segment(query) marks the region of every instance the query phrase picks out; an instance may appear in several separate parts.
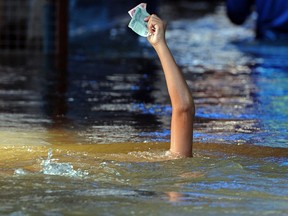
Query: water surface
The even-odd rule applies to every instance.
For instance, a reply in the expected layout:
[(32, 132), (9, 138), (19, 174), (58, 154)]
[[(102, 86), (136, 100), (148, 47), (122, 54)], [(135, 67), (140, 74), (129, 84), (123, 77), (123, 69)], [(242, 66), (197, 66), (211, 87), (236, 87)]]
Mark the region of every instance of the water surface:
[[(288, 189), (287, 114), (287, 46), (258, 43), (253, 41), (253, 32), (250, 26), (236, 27), (229, 23), (221, 6), (214, 11), (200, 17), (175, 15), (168, 25), (167, 40), (177, 62), (183, 71), (194, 96), (197, 110), (194, 137), (194, 158), (175, 159), (166, 154), (169, 144), (171, 107), (162, 71), (154, 52), (145, 40), (137, 37), (127, 29), (125, 19), (120, 22), (113, 22), (108, 29), (88, 31), (84, 34), (73, 36), (68, 72), (56, 72), (50, 68), (48, 59), (14, 56), (15, 64), (3, 62), (0, 67), (0, 155), (0, 215), (7, 215), (199, 215), (288, 215)], [(169, 3), (160, 7), (170, 9)]]

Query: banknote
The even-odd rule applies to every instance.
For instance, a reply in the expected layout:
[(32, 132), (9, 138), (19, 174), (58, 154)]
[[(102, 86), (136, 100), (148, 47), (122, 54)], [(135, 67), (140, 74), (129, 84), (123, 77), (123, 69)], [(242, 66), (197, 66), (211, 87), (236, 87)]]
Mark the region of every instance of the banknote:
[(132, 19), (135, 13), (137, 8), (139, 7), (146, 10), (147, 4), (145, 3), (140, 3), (140, 4), (128, 11), (128, 12)]
[[(128, 27), (130, 28), (136, 33), (141, 36), (146, 37), (149, 35), (149, 30), (148, 32), (147, 24), (144, 20), (145, 17), (149, 16), (149, 13), (145, 10), (147, 9), (140, 6), (139, 6), (135, 8), (135, 12), (132, 12), (132, 18), (130, 22), (129, 23)], [(146, 5), (145, 6), (146, 8)]]

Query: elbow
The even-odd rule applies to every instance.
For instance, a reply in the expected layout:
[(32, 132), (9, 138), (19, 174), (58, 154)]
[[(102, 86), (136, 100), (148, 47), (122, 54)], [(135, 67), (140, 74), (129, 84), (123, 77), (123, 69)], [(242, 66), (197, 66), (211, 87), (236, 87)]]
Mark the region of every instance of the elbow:
[(178, 105), (173, 106), (173, 112), (178, 114), (183, 115), (183, 114), (188, 115), (194, 117), (195, 115), (195, 107), (194, 103), (192, 99), (190, 99), (184, 102), (176, 104)]

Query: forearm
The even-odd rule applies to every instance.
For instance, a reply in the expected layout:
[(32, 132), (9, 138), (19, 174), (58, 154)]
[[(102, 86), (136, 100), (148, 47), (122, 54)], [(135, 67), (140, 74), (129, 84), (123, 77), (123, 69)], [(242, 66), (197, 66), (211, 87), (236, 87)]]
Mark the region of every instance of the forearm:
[(179, 109), (183, 110), (184, 109), (190, 109), (194, 108), (193, 100), (186, 82), (181, 71), (180, 70), (175, 61), (165, 41), (162, 41), (164, 42), (158, 44), (154, 47), (159, 57), (164, 73), (166, 80), (167, 86), (171, 101), (173, 109), (174, 110)]

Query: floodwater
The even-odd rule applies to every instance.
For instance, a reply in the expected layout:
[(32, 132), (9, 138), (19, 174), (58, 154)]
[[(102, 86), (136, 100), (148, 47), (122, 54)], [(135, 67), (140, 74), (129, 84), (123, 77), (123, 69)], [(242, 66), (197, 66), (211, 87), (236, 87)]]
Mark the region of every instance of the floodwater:
[[(195, 98), (196, 108), (196, 119), (194, 135), (194, 157), (173, 159), (166, 154), (169, 144), (169, 130), (171, 110), (164, 79), (158, 60), (144, 38), (139, 38), (127, 28), (127, 19), (110, 23), (107, 28), (80, 35), (85, 29), (76, 29), (72, 34), (68, 72), (55, 72), (49, 66), (47, 60), (15, 56), (15, 62), (0, 64), (0, 96), (0, 215), (143, 215), (288, 215), (288, 113), (287, 109), (288, 97), (288, 47), (282, 44), (266, 44), (254, 42), (251, 24), (241, 27), (232, 26), (226, 18), (223, 6), (217, 6), (215, 10), (200, 17), (175, 15), (168, 23), (167, 40)], [(171, 5), (162, 5), (164, 18)], [(43, 67), (35, 67), (35, 61)]]

